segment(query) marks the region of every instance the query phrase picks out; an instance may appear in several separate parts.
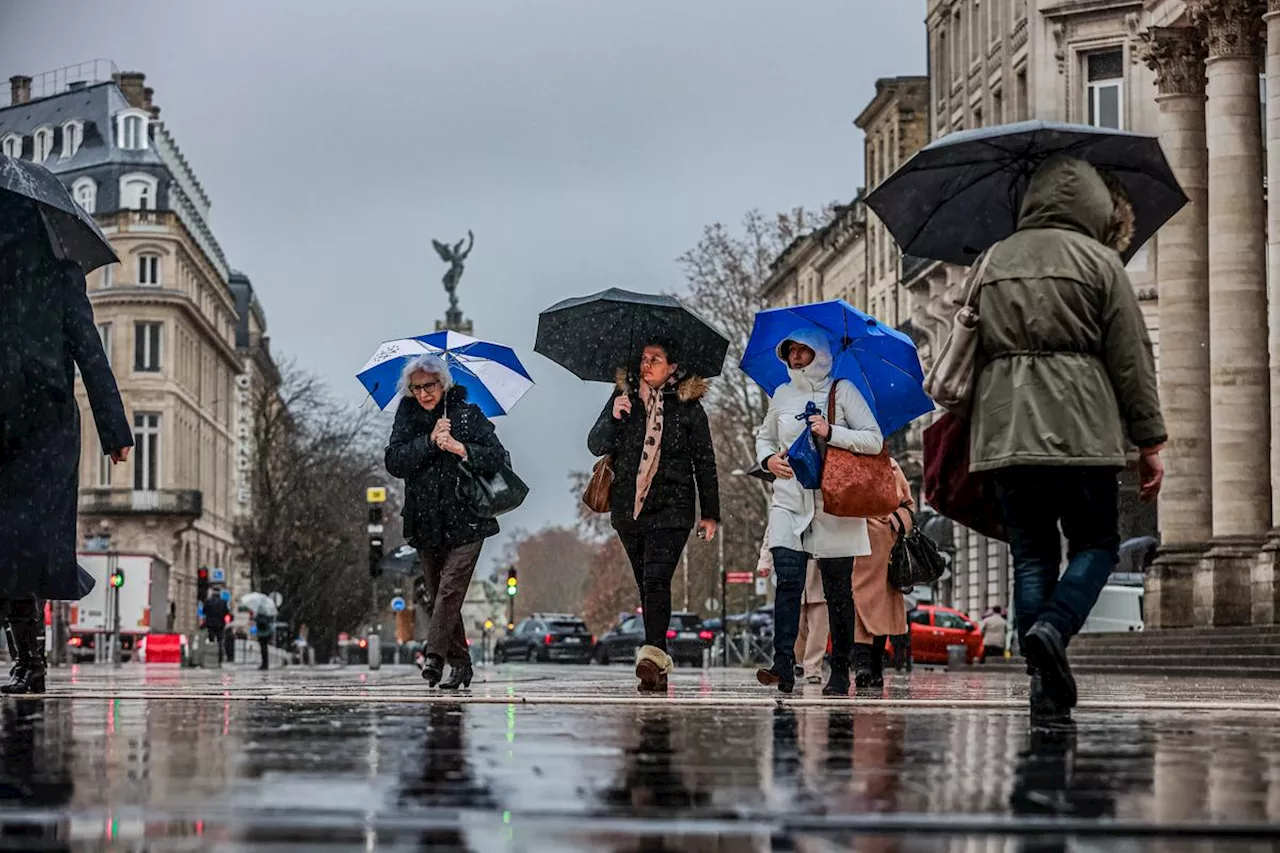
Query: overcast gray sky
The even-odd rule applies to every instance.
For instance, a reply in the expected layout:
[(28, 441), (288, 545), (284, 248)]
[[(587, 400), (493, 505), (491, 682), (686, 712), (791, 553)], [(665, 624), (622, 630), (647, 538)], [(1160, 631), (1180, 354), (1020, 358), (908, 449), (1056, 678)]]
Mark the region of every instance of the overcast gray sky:
[(924, 0), (506, 0), (363, 2), (344, 0), (221, 0), (211, 3), (0, 0), (0, 72), (33, 74), (93, 58), (110, 58), (123, 70), (143, 70), (169, 127), (213, 200), (212, 225), (233, 266), (249, 273), (266, 310), (275, 353), (297, 358), (358, 405), (362, 391), (353, 377), (381, 340), (431, 331), (447, 305), (431, 237), (454, 241), (473, 228), (477, 242), (459, 291), (478, 336), (515, 345), (539, 385), (498, 428), (534, 493), (506, 529), (572, 520), (575, 500), (567, 491), (566, 471), (590, 465), (584, 436), (609, 391), (603, 385), (586, 385), (531, 351), (538, 312), (556, 301), (613, 286), (645, 291), (676, 290), (682, 282), (675, 260), (714, 221), (736, 222), (751, 207), (770, 211), (852, 197), (862, 180), (862, 139), (852, 121), (873, 95), (876, 77), (925, 73)]

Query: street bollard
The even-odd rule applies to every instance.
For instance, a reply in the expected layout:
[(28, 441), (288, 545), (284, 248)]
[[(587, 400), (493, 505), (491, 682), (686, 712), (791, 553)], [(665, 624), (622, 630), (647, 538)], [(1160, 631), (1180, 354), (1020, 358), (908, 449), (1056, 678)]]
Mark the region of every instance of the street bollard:
[(947, 669), (950, 671), (956, 671), (964, 668), (967, 662), (967, 648), (963, 645), (947, 645)]
[(368, 664), (370, 670), (379, 670), (381, 665), (380, 638), (377, 634), (370, 634), (368, 638), (368, 644), (367, 648), (368, 654)]

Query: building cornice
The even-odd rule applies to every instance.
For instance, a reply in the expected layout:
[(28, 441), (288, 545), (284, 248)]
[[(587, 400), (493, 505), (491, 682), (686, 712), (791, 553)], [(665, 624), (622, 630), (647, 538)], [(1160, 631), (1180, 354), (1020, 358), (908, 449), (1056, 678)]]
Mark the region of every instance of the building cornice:
[(234, 346), (226, 341), (194, 302), (183, 292), (160, 287), (142, 286), (119, 286), (89, 291), (91, 303), (104, 306), (123, 305), (155, 305), (180, 309), (192, 320), (230, 363), (236, 366), (235, 372), (239, 373), (240, 359)]

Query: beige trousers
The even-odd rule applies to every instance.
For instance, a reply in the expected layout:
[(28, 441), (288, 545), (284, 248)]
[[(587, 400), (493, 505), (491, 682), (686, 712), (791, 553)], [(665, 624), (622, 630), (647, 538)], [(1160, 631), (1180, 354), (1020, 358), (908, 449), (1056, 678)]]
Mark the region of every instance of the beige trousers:
[(802, 604), (799, 631), (795, 651), (796, 660), (802, 663), (805, 678), (821, 677), (823, 673), (823, 660), (826, 650), (829, 634), (829, 620), (826, 602)]

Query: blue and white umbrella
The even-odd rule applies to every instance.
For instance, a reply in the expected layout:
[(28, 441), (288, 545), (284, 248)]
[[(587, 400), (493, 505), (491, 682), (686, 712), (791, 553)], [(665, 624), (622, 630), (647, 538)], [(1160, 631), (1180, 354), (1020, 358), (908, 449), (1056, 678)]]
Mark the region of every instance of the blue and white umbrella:
[(454, 383), (467, 388), (469, 401), (477, 405), (487, 417), (506, 415), (533, 385), (533, 381), (512, 348), (496, 343), (480, 340), (452, 331), (444, 331), (415, 337), (384, 342), (356, 376), (382, 410), (388, 410), (399, 397), (398, 383), (404, 367), (415, 358), (429, 354), (442, 356), (449, 365)]

